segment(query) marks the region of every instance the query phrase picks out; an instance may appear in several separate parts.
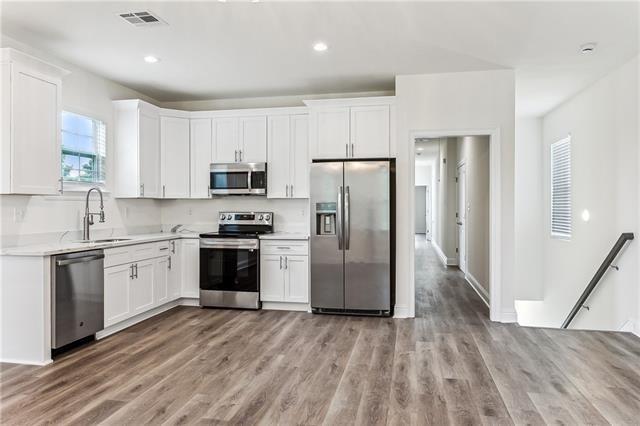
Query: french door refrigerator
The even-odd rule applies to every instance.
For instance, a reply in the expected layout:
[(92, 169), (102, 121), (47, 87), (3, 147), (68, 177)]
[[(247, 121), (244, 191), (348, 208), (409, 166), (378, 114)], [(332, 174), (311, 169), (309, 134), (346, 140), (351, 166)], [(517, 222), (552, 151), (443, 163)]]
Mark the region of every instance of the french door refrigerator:
[(311, 231), (310, 244), (311, 266), (311, 305), (313, 313), (335, 313), (389, 316), (393, 314), (395, 276), (394, 209), (395, 165), (392, 160), (367, 161), (324, 161), (312, 163), (310, 195), (311, 207)]

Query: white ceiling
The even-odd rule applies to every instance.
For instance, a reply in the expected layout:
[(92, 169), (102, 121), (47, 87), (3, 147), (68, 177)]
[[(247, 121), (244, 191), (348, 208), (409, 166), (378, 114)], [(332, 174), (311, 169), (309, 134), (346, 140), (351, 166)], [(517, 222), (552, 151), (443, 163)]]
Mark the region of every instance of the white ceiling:
[[(2, 33), (163, 101), (387, 90), (394, 90), (394, 75), (514, 68), (517, 76), (517, 107), (519, 115), (540, 115), (638, 53), (638, 3), (586, 2), (448, 2), (279, 2), (264, 0), (258, 3), (230, 0), (222, 2), (2, 2)], [(151, 10), (170, 24), (164, 27), (137, 28), (117, 17), (117, 12)], [(599, 43), (596, 53), (588, 56), (579, 54), (579, 45), (592, 41)], [(316, 40), (323, 40), (330, 46), (327, 52), (319, 54), (310, 48)], [(154, 65), (143, 63), (142, 57), (149, 54), (160, 56), (161, 62)]]
[(418, 164), (433, 164), (436, 162), (439, 155), (439, 139), (423, 139), (415, 141), (415, 148), (416, 152), (415, 161)]

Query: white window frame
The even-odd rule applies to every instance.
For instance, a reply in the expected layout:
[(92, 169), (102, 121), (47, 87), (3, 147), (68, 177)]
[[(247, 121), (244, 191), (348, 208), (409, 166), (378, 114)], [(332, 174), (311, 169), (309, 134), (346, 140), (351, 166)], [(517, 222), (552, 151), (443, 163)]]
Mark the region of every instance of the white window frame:
[[(81, 193), (84, 195), (84, 192), (93, 187), (98, 187), (105, 193), (109, 192), (106, 187), (108, 179), (107, 169), (105, 167), (105, 175), (104, 182), (85, 182), (64, 180), (61, 170), (62, 193), (71, 195), (72, 199)], [(108, 161), (108, 151), (107, 147), (108, 143), (108, 133), (109, 131), (107, 121), (100, 117), (87, 111), (84, 111), (73, 108), (63, 108), (64, 112), (75, 114), (103, 123), (105, 127), (105, 165)], [(61, 157), (60, 168), (62, 165), (63, 148), (62, 141), (63, 128), (61, 124), (60, 131), (60, 149)]]
[[(571, 135), (568, 136), (551, 144), (550, 149), (550, 212), (550, 236), (555, 239), (564, 240), (569, 240), (572, 238), (573, 228), (572, 195), (572, 174), (571, 141)], [(558, 231), (554, 226), (554, 213), (556, 212), (554, 200), (554, 175), (555, 171), (554, 164), (554, 153), (556, 148), (561, 149), (565, 144), (568, 148), (568, 156), (566, 168), (568, 169), (567, 183), (568, 187), (568, 209), (564, 212), (567, 216), (568, 220), (568, 231)]]

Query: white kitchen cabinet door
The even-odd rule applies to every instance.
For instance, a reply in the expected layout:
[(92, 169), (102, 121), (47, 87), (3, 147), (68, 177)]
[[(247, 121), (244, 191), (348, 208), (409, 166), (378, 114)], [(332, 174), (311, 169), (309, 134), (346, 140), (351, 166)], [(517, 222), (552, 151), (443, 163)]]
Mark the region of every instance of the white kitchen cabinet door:
[(267, 165), (268, 169), (267, 176), (267, 198), (285, 198), (289, 197), (289, 187), (291, 184), (291, 143), (291, 121), (289, 115), (279, 115), (268, 117), (268, 154)]
[(210, 172), (210, 165), (212, 161), (212, 146), (213, 142), (212, 135), (212, 119), (192, 119), (190, 125), (191, 125), (190, 134), (191, 177), (190, 186), (190, 194), (191, 198), (209, 198)]
[(190, 124), (188, 118), (162, 116), (160, 120), (161, 162), (162, 190), (162, 198), (189, 198), (190, 190)]
[[(10, 192), (21, 194), (58, 194), (61, 168), (60, 156), (61, 154), (59, 120), (60, 85), (54, 80), (48, 80), (42, 75), (30, 72), (27, 68), (14, 64), (12, 76), (11, 111), (11, 131), (12, 135), (10, 167), (11, 181)], [(2, 125), (9, 127), (9, 122)]]
[(131, 281), (130, 288), (130, 303), (132, 314), (135, 315), (146, 311), (150, 309), (154, 306), (154, 281), (156, 259), (151, 259), (134, 263), (134, 277)]
[(131, 264), (125, 264), (104, 269), (104, 328), (124, 320), (131, 316), (131, 306), (129, 297), (132, 271)]
[(140, 109), (139, 116), (139, 150), (140, 184), (140, 196), (146, 198), (160, 198), (162, 194), (160, 188), (160, 151), (159, 118), (156, 114)]
[(153, 278), (154, 282), (154, 288), (153, 292), (154, 300), (154, 306), (159, 306), (169, 301), (169, 256), (166, 256), (155, 259), (154, 266), (155, 269)]
[(351, 107), (351, 138), (352, 150), (350, 153), (352, 158), (388, 158), (390, 153), (389, 149), (390, 137), (390, 107), (386, 105), (368, 106)]
[(285, 300), (285, 281), (284, 258), (283, 256), (275, 255), (261, 255), (260, 272), (260, 297), (261, 301), (274, 302), (281, 302)]
[(290, 182), (289, 194), (291, 198), (309, 198), (309, 126), (308, 128), (309, 121), (307, 115), (292, 115), (290, 118), (290, 149), (291, 153)]
[(215, 153), (213, 160), (213, 162), (220, 163), (231, 163), (238, 162), (239, 155), (238, 132), (238, 118), (217, 118), (213, 120), (213, 129)]
[(295, 255), (293, 256), (285, 256), (285, 263), (286, 270), (285, 279), (285, 301), (289, 302), (304, 303), (308, 303), (309, 285), (309, 271), (308, 256), (301, 256)]
[(267, 120), (266, 116), (256, 116), (252, 117), (239, 117), (239, 158), (240, 162), (254, 163), (267, 161)]
[(180, 240), (182, 280), (181, 296), (191, 298), (199, 298), (199, 275), (200, 271), (199, 267), (200, 261), (199, 239), (186, 239), (184, 240)]
[(323, 108), (319, 108), (313, 112), (314, 128), (314, 158), (323, 159), (336, 159), (349, 157), (348, 151), (350, 140), (350, 111), (349, 107), (327, 107)]
[(181, 246), (178, 240), (173, 240), (170, 242), (171, 252), (169, 260), (168, 284), (169, 300), (175, 300), (180, 298), (181, 290), (181, 282), (182, 278), (181, 273)]

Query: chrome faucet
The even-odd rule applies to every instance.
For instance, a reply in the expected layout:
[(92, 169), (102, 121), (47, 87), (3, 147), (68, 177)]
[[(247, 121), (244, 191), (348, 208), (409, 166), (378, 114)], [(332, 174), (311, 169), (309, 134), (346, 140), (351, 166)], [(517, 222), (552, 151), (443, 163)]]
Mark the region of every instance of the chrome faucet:
[[(94, 225), (93, 215), (99, 215), (99, 222), (104, 223), (105, 219), (103, 199), (103, 194), (99, 187), (92, 187), (87, 191), (85, 205), (85, 213), (83, 221), (83, 240), (87, 241), (90, 240), (90, 225)], [(91, 213), (89, 210), (89, 199), (90, 193), (94, 190), (98, 191), (100, 198), (100, 213)]]

